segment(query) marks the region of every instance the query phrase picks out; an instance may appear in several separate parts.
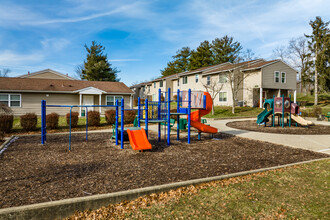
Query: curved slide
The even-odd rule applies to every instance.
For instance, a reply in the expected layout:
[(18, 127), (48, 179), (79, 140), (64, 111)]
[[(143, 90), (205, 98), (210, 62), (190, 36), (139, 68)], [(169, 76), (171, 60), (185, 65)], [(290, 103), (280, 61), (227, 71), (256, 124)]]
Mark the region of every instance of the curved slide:
[(127, 132), (129, 137), (130, 145), (132, 146), (133, 150), (145, 150), (152, 149), (152, 147), (150, 143), (147, 138), (145, 130), (142, 128), (139, 130), (132, 130), (128, 129)]
[(206, 109), (200, 109), (191, 113), (190, 115), (191, 117), (191, 126), (192, 126), (197, 129), (198, 129), (199, 132), (212, 133), (214, 134), (218, 132), (218, 129), (205, 124), (201, 123), (201, 117), (211, 112), (213, 102), (211, 97), (209, 93), (205, 92), (204, 93), (205, 97), (206, 95)]
[(310, 121), (306, 120), (303, 118), (299, 116), (292, 114), (291, 116), (292, 120), (293, 120), (299, 124), (303, 126), (306, 126), (314, 124)]
[(265, 111), (263, 111), (258, 115), (257, 120), (257, 124), (260, 124), (267, 120), (268, 117), (271, 113), (272, 115), (272, 110), (268, 111), (266, 107), (264, 110)]

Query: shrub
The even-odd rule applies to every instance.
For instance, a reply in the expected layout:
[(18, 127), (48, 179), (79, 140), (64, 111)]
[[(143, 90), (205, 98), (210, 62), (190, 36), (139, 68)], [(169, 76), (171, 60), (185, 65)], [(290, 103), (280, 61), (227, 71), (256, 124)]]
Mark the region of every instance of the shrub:
[(46, 116), (46, 127), (51, 128), (49, 129), (54, 129), (58, 128), (59, 115), (56, 113), (52, 113), (47, 115)]
[(108, 124), (110, 125), (115, 124), (116, 118), (116, 110), (109, 110), (105, 111), (105, 118)]
[(124, 123), (131, 124), (133, 123), (136, 116), (137, 112), (136, 110), (126, 110), (128, 111), (124, 111)]
[(318, 117), (318, 115), (322, 114), (322, 108), (317, 106), (313, 107), (313, 109), (314, 117)]
[(100, 113), (97, 111), (88, 111), (88, 125), (93, 126), (99, 126), (100, 124)]
[[(177, 120), (177, 115), (171, 115), (170, 118)], [(170, 112), (172, 113), (176, 113), (177, 111), (177, 109), (171, 109)]]
[[(134, 104), (133, 102), (134, 106), (138, 106), (138, 99), (134, 99)], [(144, 104), (145, 103), (145, 99), (141, 98), (140, 101), (141, 104)], [(149, 101), (151, 101), (150, 99)]]
[[(75, 128), (76, 126), (77, 128), (79, 117), (79, 113), (77, 112), (71, 112), (71, 127)], [(66, 119), (67, 125), (70, 125), (70, 113), (67, 113), (66, 115)]]
[(22, 127), (25, 131), (31, 131), (36, 130), (37, 124), (37, 115), (34, 113), (27, 113), (27, 114), (20, 116), (20, 123)]
[(174, 95), (173, 98), (174, 101), (177, 101), (177, 95)]
[(2, 103), (0, 103), (0, 134), (1, 132), (3, 136), (5, 132), (6, 133), (7, 133), (11, 132), (13, 125), (13, 121), (14, 119), (13, 114), (11, 108), (6, 105)]

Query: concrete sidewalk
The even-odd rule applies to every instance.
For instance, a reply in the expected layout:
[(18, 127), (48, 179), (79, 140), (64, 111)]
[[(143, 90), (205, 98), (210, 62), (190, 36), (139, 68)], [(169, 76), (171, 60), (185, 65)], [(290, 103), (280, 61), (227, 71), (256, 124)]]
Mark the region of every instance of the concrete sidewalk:
[[(279, 144), (292, 147), (305, 149), (314, 151), (319, 152), (330, 154), (330, 135), (303, 135), (283, 134), (279, 134), (259, 132), (250, 131), (242, 130), (237, 129), (226, 126), (227, 122), (247, 120), (252, 120), (256, 118), (245, 119), (240, 119), (218, 120), (209, 120), (210, 125), (218, 128), (220, 132), (237, 135), (237, 136), (247, 138), (263, 141)], [(312, 121), (316, 124), (321, 124), (326, 125), (326, 123), (320, 123), (315, 120)]]

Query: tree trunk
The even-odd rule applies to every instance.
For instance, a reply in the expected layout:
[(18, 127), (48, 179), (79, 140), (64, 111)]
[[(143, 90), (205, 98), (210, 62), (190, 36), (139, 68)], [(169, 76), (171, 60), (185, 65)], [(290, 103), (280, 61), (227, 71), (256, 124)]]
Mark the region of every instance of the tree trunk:
[[(214, 101), (212, 104), (212, 115), (214, 115)], [(213, 101), (213, 100), (212, 99), (212, 101)]]
[(233, 99), (232, 110), (232, 114), (235, 114), (235, 101)]
[(318, 50), (316, 46), (315, 61), (315, 79), (314, 92), (315, 96), (314, 101), (314, 106), (318, 105), (318, 76), (317, 65), (316, 61), (317, 63)]

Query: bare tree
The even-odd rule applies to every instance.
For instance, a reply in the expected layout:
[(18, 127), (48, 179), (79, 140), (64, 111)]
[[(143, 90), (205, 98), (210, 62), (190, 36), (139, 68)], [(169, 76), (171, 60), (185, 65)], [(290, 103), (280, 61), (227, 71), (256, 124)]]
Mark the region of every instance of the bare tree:
[(286, 62), (288, 57), (288, 51), (286, 47), (282, 45), (283, 46), (277, 46), (273, 51), (273, 57), (275, 58), (279, 58), (283, 61)]
[(11, 70), (7, 68), (3, 68), (5, 69), (2, 69), (2, 72), (0, 69), (0, 77), (6, 77), (9, 75), (7, 74), (11, 72)]
[(84, 65), (82, 64), (80, 64), (76, 66), (74, 72), (75, 70), (75, 77), (79, 79), (82, 79), (82, 70), (84, 69)]
[(208, 80), (206, 83), (202, 82), (202, 84), (203, 86), (210, 95), (213, 103), (212, 106), (212, 115), (214, 115), (214, 100), (220, 92), (225, 84), (221, 83), (217, 80), (212, 79), (212, 76), (209, 82)]
[(301, 80), (301, 84), (299, 85), (308, 86), (309, 89), (310, 88), (313, 82), (313, 70), (312, 72), (310, 63), (312, 62), (311, 52), (308, 46), (308, 44), (307, 39), (303, 37), (298, 37), (300, 38), (294, 38), (289, 41), (288, 51), (290, 60), (293, 62), (294, 66), (300, 70), (299, 73), (299, 79)]
[(248, 62), (240, 63), (239, 62), (237, 59), (236, 64), (233, 64), (233, 68), (225, 72), (232, 94), (232, 113), (235, 114), (235, 107), (236, 103), (238, 100), (238, 95), (240, 91), (243, 91), (243, 83), (245, 79), (252, 75), (256, 74), (256, 72), (254, 72), (244, 71), (244, 68), (248, 67)]

